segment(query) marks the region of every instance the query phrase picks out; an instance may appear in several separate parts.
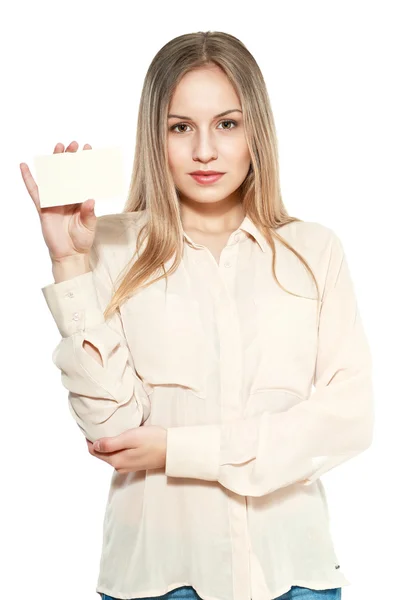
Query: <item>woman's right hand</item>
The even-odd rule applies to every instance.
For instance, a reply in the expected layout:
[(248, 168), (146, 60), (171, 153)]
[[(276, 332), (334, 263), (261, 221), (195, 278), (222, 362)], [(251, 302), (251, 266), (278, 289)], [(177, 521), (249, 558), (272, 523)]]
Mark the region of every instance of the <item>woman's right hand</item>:
[[(92, 247), (95, 235), (97, 218), (94, 212), (94, 200), (90, 199), (80, 203), (49, 207), (40, 207), (38, 187), (26, 163), (20, 163), (20, 169), (24, 182), (38, 212), (41, 224), (43, 236), (53, 262), (61, 262), (75, 257), (88, 255)], [(76, 152), (79, 146), (78, 142), (72, 141), (66, 149), (66, 152)], [(63, 143), (57, 143), (53, 153), (60, 153), (65, 151)], [(93, 148), (86, 143), (82, 150), (89, 150)]]

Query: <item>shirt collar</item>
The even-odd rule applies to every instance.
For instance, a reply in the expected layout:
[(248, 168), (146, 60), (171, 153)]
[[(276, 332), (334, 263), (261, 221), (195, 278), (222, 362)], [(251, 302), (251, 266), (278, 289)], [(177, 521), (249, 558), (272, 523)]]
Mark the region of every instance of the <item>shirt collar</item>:
[(246, 215), (239, 228), (251, 234), (255, 239), (259, 245), (264, 253), (267, 249), (268, 244), (261, 232), (256, 226), (254, 222)]
[[(241, 224), (239, 225), (238, 230), (243, 230), (250, 234), (256, 241), (259, 245), (262, 251), (265, 252), (267, 248), (267, 242), (261, 232), (256, 226), (252, 220), (246, 215), (243, 220)], [(194, 246), (198, 245), (184, 232), (184, 236), (189, 243)]]

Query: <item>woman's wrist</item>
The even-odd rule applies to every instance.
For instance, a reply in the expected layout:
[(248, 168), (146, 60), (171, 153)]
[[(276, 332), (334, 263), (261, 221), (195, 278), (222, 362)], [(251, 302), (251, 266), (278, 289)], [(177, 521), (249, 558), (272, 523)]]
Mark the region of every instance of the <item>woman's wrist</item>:
[(91, 271), (88, 254), (78, 254), (80, 255), (68, 257), (58, 260), (52, 260), (52, 271), (55, 283), (71, 279), (77, 276)]

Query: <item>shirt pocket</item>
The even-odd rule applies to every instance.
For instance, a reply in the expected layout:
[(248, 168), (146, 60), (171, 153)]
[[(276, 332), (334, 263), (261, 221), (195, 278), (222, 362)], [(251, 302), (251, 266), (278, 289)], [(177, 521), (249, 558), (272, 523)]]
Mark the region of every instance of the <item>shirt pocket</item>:
[(121, 312), (128, 342), (136, 369), (143, 381), (151, 386), (166, 386), (176, 385), (189, 388), (199, 398), (206, 398), (207, 358), (206, 345), (197, 302), (186, 289), (182, 294), (165, 291), (161, 285), (151, 285), (141, 290), (122, 305)]
[(311, 380), (314, 369), (317, 352), (319, 303), (316, 298), (295, 296), (283, 291), (271, 294), (261, 293), (254, 295), (255, 311), (258, 329), (257, 334), (258, 364), (252, 385), (252, 392), (270, 387), (279, 388), (291, 388), (293, 384), (307, 385), (307, 381)]
[(299, 335), (303, 336), (303, 340), (314, 340), (318, 325), (318, 306), (317, 299), (303, 296), (296, 296), (282, 291), (282, 293), (269, 294), (264, 292), (259, 293), (254, 296), (254, 302), (256, 309), (258, 324), (262, 328), (264, 332), (285, 339), (299, 339)]

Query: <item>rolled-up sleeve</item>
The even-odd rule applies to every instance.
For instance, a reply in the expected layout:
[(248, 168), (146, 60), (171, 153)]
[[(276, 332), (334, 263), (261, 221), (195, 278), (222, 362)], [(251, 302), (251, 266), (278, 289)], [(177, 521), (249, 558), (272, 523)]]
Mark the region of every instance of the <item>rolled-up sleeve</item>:
[[(106, 321), (102, 313), (112, 296), (113, 283), (103, 258), (94, 244), (90, 256), (91, 271), (61, 282), (50, 284), (41, 289), (61, 335), (61, 339), (52, 353), (52, 361), (60, 369), (62, 385), (69, 391), (68, 400), (70, 412), (87, 439), (93, 442), (102, 437), (116, 436), (130, 428), (141, 426), (150, 414), (150, 401), (142, 382), (136, 372), (124, 332), (120, 315), (118, 311)], [(102, 365), (83, 348), (85, 339), (99, 350), (102, 360)]]
[(167, 428), (166, 475), (173, 477), (185, 477), (217, 481), (225, 487), (241, 495), (261, 496), (295, 483), (310, 485), (326, 472), (368, 449), (373, 440), (374, 409), (371, 353), (359, 312), (353, 284), (341, 241), (333, 231), (330, 255), (319, 314), (318, 345), (313, 382), (315, 388), (309, 397), (283, 412), (267, 413), (229, 423)]

